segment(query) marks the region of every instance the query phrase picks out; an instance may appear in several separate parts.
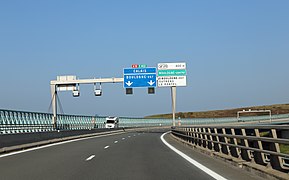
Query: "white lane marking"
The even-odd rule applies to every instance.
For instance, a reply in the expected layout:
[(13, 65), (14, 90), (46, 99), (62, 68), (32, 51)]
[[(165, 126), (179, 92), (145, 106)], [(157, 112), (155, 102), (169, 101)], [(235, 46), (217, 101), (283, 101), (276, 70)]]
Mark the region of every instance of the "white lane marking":
[(84, 140), (95, 138), (110, 136), (114, 135), (123, 134), (121, 133), (118, 133), (114, 134), (108, 134), (102, 135), (91, 137), (77, 139), (65, 141), (51, 144), (45, 145), (38, 147), (28, 149), (14, 152), (9, 153), (1, 155), (0, 154), (0, 158), (1, 158), (5, 157), (19, 154), (32, 151), (41, 149), (50, 147), (58, 145), (60, 145), (73, 142)]
[(119, 142), (117, 141), (114, 142), (115, 144)]
[(134, 134), (133, 136), (135, 137), (137, 135)]
[(125, 138), (122, 138), (122, 140), (125, 140)]
[(131, 136), (128, 136), (128, 138), (131, 138)]
[(45, 148), (54, 146), (64, 144), (71, 142), (78, 141), (76, 140), (71, 140), (69, 141), (61, 142), (53, 144), (50, 144), (39, 147), (31, 148), (32, 149), (23, 150), (19, 151), (6, 154), (0, 155), (0, 158), (14, 155), (23, 153), (36, 150)]
[(194, 160), (188, 156), (171, 145), (166, 141), (165, 142), (164, 136), (170, 132), (165, 132), (167, 133), (164, 133), (161, 137), (162, 142), (172, 150), (188, 161), (195, 166), (212, 177), (217, 180), (227, 180), (227, 179), (216, 173), (203, 165), (198, 162)]
[(96, 155), (91, 155), (90, 157), (85, 160), (88, 161), (92, 160), (95, 156)]
[(104, 149), (106, 149), (110, 147), (111, 146), (105, 146)]

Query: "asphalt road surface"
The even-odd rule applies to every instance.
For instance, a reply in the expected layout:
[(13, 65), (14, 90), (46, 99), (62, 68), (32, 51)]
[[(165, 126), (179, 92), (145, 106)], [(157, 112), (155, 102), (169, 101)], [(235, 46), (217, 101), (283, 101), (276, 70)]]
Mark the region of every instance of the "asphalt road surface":
[[(50, 146), (34, 150), (6, 156), (0, 155), (0, 180), (14, 180), (18, 179), (25, 180), (40, 180), (44, 179), (55, 180), (59, 179), (66, 180), (106, 179), (145, 180), (167, 180), (174, 179), (178, 180), (193, 179), (199, 180), (204, 179), (216, 179), (200, 169), (176, 153), (165, 145), (161, 139), (162, 133), (125, 133), (121, 134), (102, 137), (97, 137)], [(227, 179), (254, 179), (255, 177), (240, 170), (201, 154), (193, 153), (191, 149), (180, 144), (171, 139), (170, 135), (166, 135), (165, 139), (171, 144), (182, 151), (187, 151), (189, 156), (206, 165), (215, 172)]]

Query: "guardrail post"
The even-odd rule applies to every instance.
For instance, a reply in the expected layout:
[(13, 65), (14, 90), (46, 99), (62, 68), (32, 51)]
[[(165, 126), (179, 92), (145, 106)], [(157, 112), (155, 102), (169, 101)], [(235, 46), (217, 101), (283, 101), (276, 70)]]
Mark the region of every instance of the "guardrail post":
[(199, 128), (199, 131), (201, 139), (200, 142), (201, 142), (200, 146), (205, 147), (205, 135), (201, 134), (203, 133), (203, 128)]
[(195, 144), (196, 146), (196, 141), (197, 143), (196, 138), (196, 133), (195, 128), (191, 128), (193, 134), (192, 137), (192, 144)]
[(187, 136), (186, 141), (189, 142), (190, 142), (190, 138), (189, 133), (190, 135), (189, 130), (189, 128), (185, 128), (185, 133)]
[(215, 140), (217, 142), (214, 142), (214, 149), (216, 152), (220, 152), (221, 150), (221, 146), (218, 134), (218, 132), (217, 128), (214, 128)]
[(223, 138), (224, 142), (225, 144), (226, 142), (226, 145), (222, 145), (222, 151), (224, 154), (231, 155), (230, 153), (230, 149), (228, 145), (228, 139), (226, 135), (226, 129), (224, 128), (222, 128), (222, 132), (224, 136)]
[[(245, 149), (242, 148), (241, 151), (241, 155), (242, 159), (246, 160), (247, 161), (251, 161), (252, 159), (251, 152), (249, 150)], [(246, 137), (246, 139), (242, 139), (241, 141), (241, 145), (247, 147), (249, 147), (249, 144), (247, 138), (246, 129), (241, 128), (243, 129), (241, 129), (242, 135), (244, 137)]]
[(208, 128), (209, 138), (210, 141), (208, 141), (208, 148), (211, 150), (213, 150), (214, 147), (212, 133), (211, 132), (211, 128)]
[[(282, 170), (282, 169), (286, 169), (283, 165), (283, 159), (279, 156), (274, 155), (270, 155), (270, 163), (273, 169)], [(280, 153), (280, 148), (279, 143), (270, 143), (270, 150), (271, 150), (275, 152)], [(271, 129), (271, 132), (272, 138), (277, 139), (278, 139), (277, 133), (276, 129)]]
[(196, 146), (196, 139), (195, 128), (191, 128), (192, 132), (192, 144), (195, 144)]
[[(265, 154), (260, 152), (256, 152), (255, 150), (254, 155), (254, 159), (257, 164), (266, 165), (267, 165), (267, 163), (265, 159), (266, 159), (265, 156)], [(258, 149), (263, 150), (263, 148), (262, 141), (259, 140), (254, 142), (254, 147)], [(259, 138), (260, 138), (260, 136), (259, 129), (254, 129), (255, 133), (255, 136)]]
[(189, 136), (190, 138), (189, 143), (192, 144), (193, 144), (193, 137), (192, 128), (189, 128)]
[(196, 144), (196, 145), (200, 146), (200, 135), (198, 129), (199, 128), (195, 128), (196, 140), (195, 138)]
[[(241, 153), (239, 148), (235, 147), (231, 147), (231, 155), (234, 157), (239, 158)], [(237, 138), (232, 138), (233, 140), (234, 141), (230, 142), (236, 146), (238, 146), (238, 143)], [(234, 137), (236, 135), (235, 130), (234, 128), (231, 128), (231, 133)]]
[[(203, 143), (203, 147), (208, 148), (208, 138), (206, 134), (203, 135), (204, 138)], [(206, 133), (206, 128), (202, 128), (203, 133)]]

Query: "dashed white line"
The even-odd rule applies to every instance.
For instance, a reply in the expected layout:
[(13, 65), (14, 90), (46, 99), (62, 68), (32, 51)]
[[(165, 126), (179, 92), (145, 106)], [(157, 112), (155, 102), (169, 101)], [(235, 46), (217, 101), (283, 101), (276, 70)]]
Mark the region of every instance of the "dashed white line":
[(131, 136), (128, 136), (128, 138), (131, 138)]
[(125, 138), (122, 138), (122, 140), (125, 140)]
[(119, 142), (117, 141), (114, 142), (115, 144)]
[(91, 155), (90, 157), (85, 160), (88, 161), (92, 160), (95, 156), (96, 155)]
[(161, 137), (162, 142), (172, 150), (188, 161), (195, 166), (206, 173), (207, 174), (217, 180), (227, 180), (227, 179), (216, 173), (210, 169), (206, 167), (198, 162), (194, 160), (188, 156), (171, 145), (167, 142), (164, 138), (165, 135), (169, 133), (167, 132), (168, 133), (164, 133)]
[(104, 149), (106, 149), (110, 147), (111, 146), (105, 146)]
[(85, 140), (89, 139), (93, 139), (103, 137), (110, 136), (118, 134), (123, 134), (121, 133), (118, 133), (114, 134), (106, 134), (93, 137), (89, 137), (77, 139), (69, 140), (61, 142), (45, 145), (39, 147), (31, 148), (19, 151), (9, 153), (1, 155), (0, 154), (0, 158), (11, 156), (23, 153), (37, 150), (46, 148), (50, 147), (64, 144), (73, 142)]

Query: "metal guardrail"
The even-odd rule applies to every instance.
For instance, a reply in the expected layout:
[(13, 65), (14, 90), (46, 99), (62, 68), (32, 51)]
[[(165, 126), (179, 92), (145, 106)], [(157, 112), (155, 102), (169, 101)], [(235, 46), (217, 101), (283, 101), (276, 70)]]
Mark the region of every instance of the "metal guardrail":
[[(52, 114), (47, 113), (31, 112), (20, 111), (6, 110), (0, 110), (0, 134), (12, 134), (23, 133), (44, 132), (60, 130), (79, 130), (101, 128), (105, 128), (104, 122), (106, 121), (106, 117), (92, 116), (68, 115), (57, 115), (57, 127), (55, 128), (52, 123)], [(138, 127), (161, 126), (166, 126), (171, 125), (171, 119), (152, 119), (136, 118), (132, 118), (120, 117), (119, 127)]]
[(223, 154), (248, 162), (253, 162), (268, 167), (269, 164), (274, 169), (282, 171), (289, 172), (289, 161), (288, 163), (289, 155), (283, 150), (288, 148), (287, 153), (289, 150), (289, 125), (283, 126), (259, 126), (255, 126), (203, 126), (181, 127), (172, 128), (172, 133), (176, 136), (193, 145), (208, 149), (213, 152), (217, 152)]
[[(57, 115), (57, 128), (54, 128), (52, 124), (52, 114), (46, 113), (6, 110), (5, 110), (0, 110), (0, 134), (28, 133), (31, 132), (43, 132), (59, 130), (80, 130), (85, 129), (104, 128), (105, 117), (95, 116), (66, 115)], [(169, 119), (153, 119), (141, 118), (119, 117), (119, 127), (142, 127), (171, 126), (173, 120)], [(236, 123), (239, 121), (235, 116), (230, 118), (202, 118), (186, 119), (182, 118), (177, 120), (177, 125), (197, 125), (208, 124), (231, 123)], [(254, 122), (264, 120), (269, 120), (270, 116), (259, 116), (257, 117), (241, 117), (242, 122)], [(272, 118), (273, 120), (280, 119), (289, 118), (289, 113), (284, 115), (273, 115)]]

